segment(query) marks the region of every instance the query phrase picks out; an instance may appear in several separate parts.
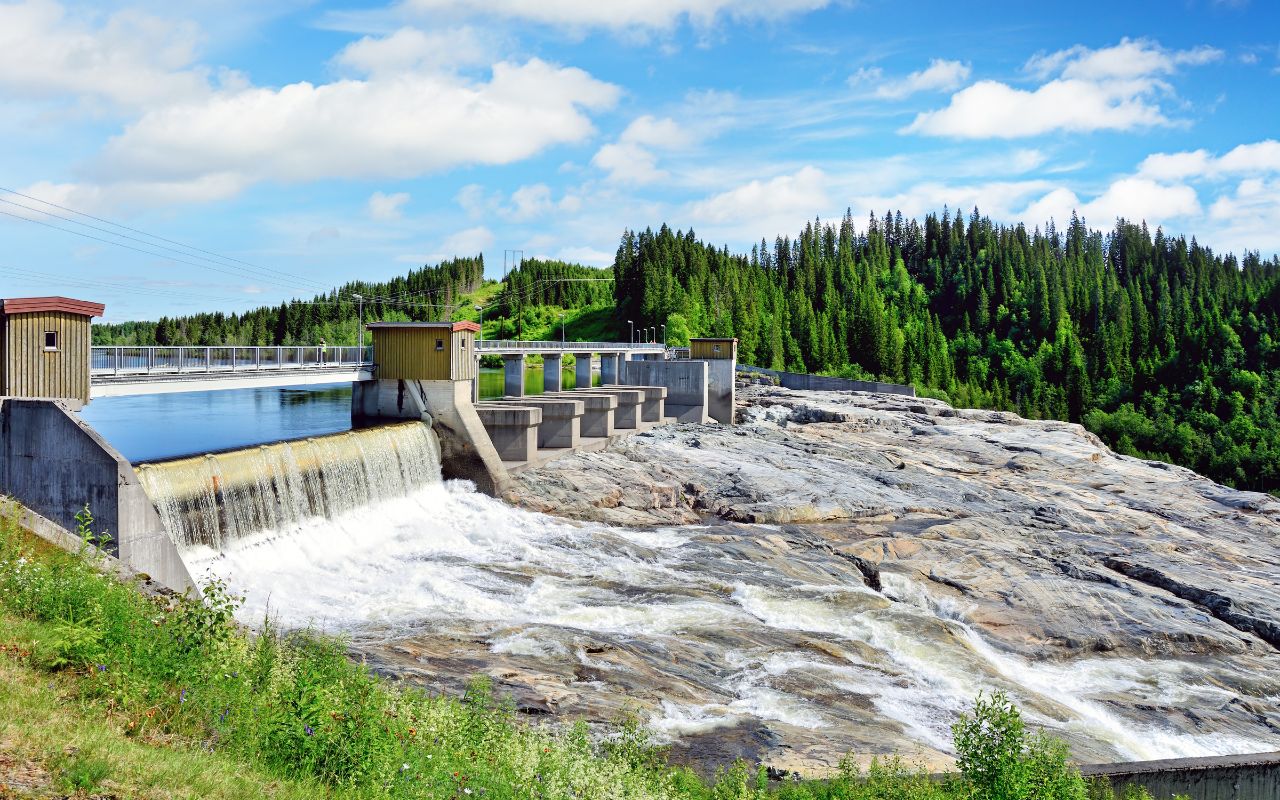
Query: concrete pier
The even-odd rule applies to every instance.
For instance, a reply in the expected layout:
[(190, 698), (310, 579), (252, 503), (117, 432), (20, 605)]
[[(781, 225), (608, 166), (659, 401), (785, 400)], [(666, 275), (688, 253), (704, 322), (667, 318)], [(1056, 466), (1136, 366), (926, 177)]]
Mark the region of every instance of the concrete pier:
[(562, 354), (558, 353), (552, 354), (543, 354), (543, 377), (544, 393), (560, 392), (562, 388)]
[(502, 356), (504, 364), (504, 395), (509, 396), (521, 397), (526, 393), (525, 382), (525, 354), (506, 354)]
[(643, 395), (641, 406), (641, 415), (640, 419), (641, 423), (657, 425), (665, 421), (665, 403), (668, 391), (664, 386), (638, 386), (613, 384), (599, 387), (609, 389), (628, 389), (641, 391)]
[(613, 430), (632, 430), (641, 428), (641, 408), (644, 398), (644, 392), (627, 387), (617, 388), (601, 388), (597, 387), (589, 390), (577, 390), (564, 395), (575, 397), (590, 395), (604, 395), (616, 398), (617, 404), (613, 414)]
[(580, 389), (583, 388), (590, 388), (592, 385), (592, 353), (588, 352), (582, 353), (575, 353), (575, 387)]
[(583, 405), (583, 415), (580, 421), (580, 438), (605, 438), (613, 435), (615, 431), (614, 420), (614, 413), (618, 406), (618, 397), (606, 394), (579, 394), (575, 392), (571, 397), (562, 397), (558, 399), (571, 399), (581, 401)]
[(621, 354), (617, 352), (600, 352), (601, 368), (601, 382), (604, 384), (617, 384), (619, 377), (619, 363), (621, 359)]
[(537, 429), (537, 448), (575, 448), (579, 446), (581, 437), (581, 423), (585, 412), (583, 400), (557, 397), (536, 396), (532, 397), (512, 397), (504, 398), (503, 402), (513, 405), (541, 408), (542, 420)]
[(521, 462), (533, 460), (538, 448), (538, 429), (542, 421), (542, 408), (498, 402), (485, 402), (477, 405), (475, 409), (494, 447), (502, 461)]

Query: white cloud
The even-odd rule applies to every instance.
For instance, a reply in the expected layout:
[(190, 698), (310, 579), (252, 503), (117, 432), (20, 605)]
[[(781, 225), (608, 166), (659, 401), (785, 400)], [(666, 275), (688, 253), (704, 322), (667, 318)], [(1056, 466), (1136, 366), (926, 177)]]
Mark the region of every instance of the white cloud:
[(1202, 149), (1169, 154), (1159, 153), (1147, 157), (1139, 167), (1140, 174), (1157, 179), (1173, 180), (1193, 178), (1217, 178), (1229, 175), (1245, 175), (1270, 172), (1280, 172), (1280, 140), (1270, 139), (1259, 142), (1239, 145), (1219, 158)]
[(607, 172), (610, 180), (638, 185), (652, 183), (669, 175), (658, 168), (656, 150), (683, 150), (694, 144), (694, 136), (673, 119), (644, 115), (632, 121), (616, 141), (602, 146), (592, 159), (592, 165)]
[(1033, 136), (1057, 130), (1080, 132), (1103, 130), (1130, 130), (1172, 124), (1159, 105), (1159, 99), (1173, 92), (1164, 78), (1182, 66), (1202, 65), (1223, 57), (1221, 51), (1205, 47), (1182, 51), (1168, 51), (1149, 41), (1124, 39), (1116, 46), (1094, 50), (1079, 46), (1032, 58), (1025, 67), (1028, 74), (1041, 79), (1058, 76), (1031, 91), (990, 80), (981, 81), (954, 94), (946, 108), (921, 113), (902, 132), (965, 138), (1011, 138)]
[(826, 173), (812, 166), (805, 166), (793, 174), (781, 175), (765, 180), (757, 179), (691, 204), (687, 207), (684, 217), (699, 226), (710, 226), (714, 233), (746, 234), (746, 240), (763, 236), (795, 232), (806, 221), (830, 208)]
[(426, 15), (497, 16), (571, 29), (600, 28), (622, 31), (629, 29), (659, 30), (672, 28), (684, 20), (703, 27), (712, 25), (721, 18), (743, 21), (771, 20), (824, 8), (830, 4), (831, 0), (608, 0), (484, 0), (405, 0), (403, 8)]
[(68, 17), (63, 6), (53, 0), (26, 0), (0, 5), (0, 95), (43, 100), (70, 97), (97, 109), (144, 109), (160, 104), (206, 95), (210, 90), (208, 69), (192, 67), (199, 33), (193, 25), (173, 23), (135, 11), (119, 11), (103, 18), (80, 12)]
[(486, 226), (477, 226), (456, 232), (445, 239), (441, 246), (440, 251), (433, 260), (446, 259), (456, 257), (470, 257), (481, 253), (486, 249), (492, 247), (495, 240), (493, 233)]
[(513, 192), (511, 196), (511, 206), (506, 215), (514, 221), (528, 221), (540, 216), (553, 208), (550, 186), (540, 183), (538, 184), (522, 186)]
[(595, 79), (581, 69), (560, 67), (535, 59), (522, 64), (498, 63), (486, 83), (443, 74), (408, 74), (314, 85), (303, 81), (276, 89), (258, 88), (218, 92), (200, 102), (183, 103), (145, 114), (108, 143), (91, 171), (99, 180), (198, 181), (217, 176), (247, 184), (261, 180), (308, 181), (326, 178), (412, 177), (468, 164), (501, 165), (527, 158), (553, 145), (582, 141), (595, 131), (587, 112), (612, 107), (619, 95), (618, 87)]
[(406, 26), (385, 37), (367, 36), (348, 45), (334, 57), (333, 64), (361, 75), (392, 75), (405, 72), (428, 71), (458, 66), (486, 64), (494, 49), (486, 38), (469, 25), (454, 28), (426, 31)]
[(1120, 217), (1133, 221), (1144, 221), (1153, 226), (1176, 220), (1186, 220), (1203, 214), (1196, 190), (1190, 186), (1162, 184), (1144, 177), (1125, 177), (1112, 182), (1102, 193), (1089, 202), (1082, 202), (1073, 191), (1063, 188), (1058, 188), (1030, 204), (1020, 215), (1029, 224), (1039, 224), (1053, 218), (1060, 224), (1069, 220), (1073, 211), (1096, 228), (1108, 229)]
[(410, 194), (403, 192), (388, 194), (376, 190), (369, 198), (367, 202), (367, 210), (370, 217), (376, 220), (386, 221), (401, 219), (401, 209), (410, 199)]
[(849, 79), (850, 85), (876, 84), (874, 91), (875, 96), (884, 99), (901, 99), (920, 92), (931, 91), (948, 91), (956, 88), (966, 81), (971, 73), (971, 67), (963, 62), (933, 59), (925, 69), (913, 72), (903, 78), (884, 80), (882, 71), (878, 68), (862, 68)]
[(1209, 217), (1218, 227), (1210, 240), (1201, 235), (1201, 241), (1211, 243), (1220, 250), (1227, 250), (1240, 254), (1247, 250), (1261, 250), (1263, 254), (1280, 252), (1280, 178), (1248, 178), (1241, 181), (1233, 194), (1220, 197), (1210, 206)]

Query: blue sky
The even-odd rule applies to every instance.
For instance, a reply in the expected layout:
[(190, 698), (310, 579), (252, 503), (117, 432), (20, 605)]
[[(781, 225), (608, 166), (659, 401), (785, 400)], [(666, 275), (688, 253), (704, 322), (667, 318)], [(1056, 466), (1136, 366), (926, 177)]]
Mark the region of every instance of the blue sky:
[[(381, 279), (445, 257), (483, 252), (491, 274), (500, 274), (505, 250), (607, 265), (623, 229), (670, 224), (736, 250), (798, 229), (808, 219), (900, 209), (910, 215), (972, 206), (1000, 221), (1064, 221), (1075, 208), (1093, 226), (1108, 228), (1119, 215), (1189, 234), (1219, 250), (1280, 252), (1280, 6), (1263, 0), (977, 4), (872, 0), (404, 0), (389, 3), (211, 1), (79, 3), (63, 0), (0, 0), (0, 187), (135, 229), (131, 232), (3, 191), (0, 227), (0, 296), (59, 293), (105, 301), (111, 321), (211, 309), (239, 310), (358, 278)], [(183, 250), (152, 235), (207, 251)], [(114, 232), (77, 225), (36, 209)]]

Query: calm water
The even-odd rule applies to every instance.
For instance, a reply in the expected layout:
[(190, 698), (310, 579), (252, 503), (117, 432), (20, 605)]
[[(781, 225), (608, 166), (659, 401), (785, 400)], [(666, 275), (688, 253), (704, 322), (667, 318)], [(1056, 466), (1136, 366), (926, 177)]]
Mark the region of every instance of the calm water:
[[(348, 383), (321, 386), (251, 389), (102, 398), (92, 401), (81, 413), (82, 417), (131, 462), (145, 462), (350, 430), (351, 387)], [(481, 396), (487, 398), (502, 397), (504, 379), (502, 369), (481, 369)], [(541, 394), (543, 385), (542, 369), (527, 369), (526, 389), (529, 394)], [(563, 372), (564, 389), (574, 388), (574, 374), (572, 368)]]

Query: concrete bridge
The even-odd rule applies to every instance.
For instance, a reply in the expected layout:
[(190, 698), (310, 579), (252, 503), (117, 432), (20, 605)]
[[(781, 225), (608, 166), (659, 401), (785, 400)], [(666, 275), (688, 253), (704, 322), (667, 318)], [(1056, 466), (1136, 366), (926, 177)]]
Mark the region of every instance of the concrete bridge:
[[(373, 380), (376, 372), (373, 347), (323, 347), (312, 345), (264, 347), (230, 346), (96, 346), (90, 348), (89, 399), (133, 395), (309, 385)], [(662, 344), (650, 343), (476, 340), (474, 358), (489, 355), (501, 356), (509, 371), (520, 368), (519, 385), (523, 388), (523, 365), (529, 356), (558, 364), (571, 353), (577, 358), (579, 387), (590, 383), (591, 358), (598, 353), (605, 382), (616, 382), (619, 361), (633, 359), (665, 359), (668, 351)], [(560, 370), (547, 370), (547, 390), (559, 391)]]

